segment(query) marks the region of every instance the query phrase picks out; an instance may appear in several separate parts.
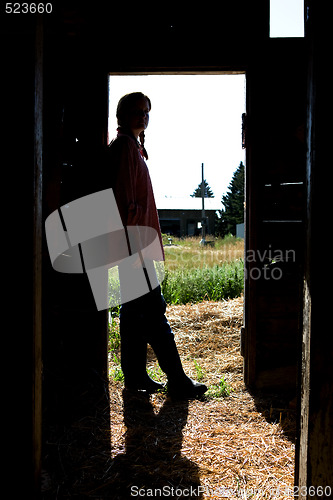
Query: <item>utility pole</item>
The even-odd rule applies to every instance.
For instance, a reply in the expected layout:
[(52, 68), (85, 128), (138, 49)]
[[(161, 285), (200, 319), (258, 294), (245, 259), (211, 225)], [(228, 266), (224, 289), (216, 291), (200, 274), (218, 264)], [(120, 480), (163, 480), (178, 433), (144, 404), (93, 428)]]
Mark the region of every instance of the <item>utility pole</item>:
[(200, 242), (200, 245), (205, 245), (205, 224), (206, 226), (205, 213), (204, 200), (205, 196), (204, 179), (204, 164), (203, 162), (201, 166), (202, 174), (201, 194), (202, 200), (202, 219), (201, 223), (202, 227), (202, 238)]

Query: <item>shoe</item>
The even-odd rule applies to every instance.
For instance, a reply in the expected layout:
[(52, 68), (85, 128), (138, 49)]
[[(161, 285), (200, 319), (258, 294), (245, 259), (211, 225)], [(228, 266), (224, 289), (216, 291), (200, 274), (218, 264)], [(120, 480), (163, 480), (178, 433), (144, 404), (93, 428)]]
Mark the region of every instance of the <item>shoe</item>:
[(134, 391), (144, 391), (150, 394), (152, 394), (160, 390), (163, 390), (165, 386), (164, 384), (157, 382), (152, 379), (147, 375), (147, 379), (146, 377), (145, 380), (141, 381), (136, 381), (126, 382), (125, 380), (125, 387), (127, 390)]
[(208, 389), (206, 385), (193, 380), (188, 377), (184, 381), (178, 382), (171, 382), (173, 383), (168, 382), (167, 387), (169, 396), (174, 399), (193, 399), (200, 398)]

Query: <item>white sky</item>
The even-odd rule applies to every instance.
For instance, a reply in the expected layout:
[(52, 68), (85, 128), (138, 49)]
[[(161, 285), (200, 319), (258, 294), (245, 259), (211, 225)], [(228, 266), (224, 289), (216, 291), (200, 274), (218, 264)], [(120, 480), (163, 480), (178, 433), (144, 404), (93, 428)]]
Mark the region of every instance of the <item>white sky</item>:
[(270, 37), (304, 37), (304, 0), (270, 0)]
[(242, 160), (245, 164), (245, 152), (241, 146), (241, 123), (242, 114), (245, 110), (245, 75), (149, 75), (127, 76), (110, 76), (109, 137), (114, 137), (117, 125), (115, 114), (117, 104), (121, 96), (129, 92), (141, 91), (151, 99), (152, 106), (149, 125), (146, 132), (146, 145), (149, 156), (148, 164), (156, 199), (164, 196), (181, 197), (190, 196), (201, 181), (201, 164), (204, 163), (204, 176), (218, 201), (226, 193), (233, 174)]

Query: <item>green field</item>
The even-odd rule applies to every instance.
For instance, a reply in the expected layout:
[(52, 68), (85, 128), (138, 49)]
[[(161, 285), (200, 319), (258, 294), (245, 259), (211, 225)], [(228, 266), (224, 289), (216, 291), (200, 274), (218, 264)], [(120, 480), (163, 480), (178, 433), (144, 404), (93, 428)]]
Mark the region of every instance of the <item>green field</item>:
[(171, 242), (165, 234), (163, 238), (165, 257), (165, 278), (162, 284), (162, 291), (167, 304), (180, 304), (200, 302), (204, 300), (210, 300), (214, 301), (241, 296), (243, 291), (244, 273), (244, 240), (230, 236), (219, 238), (207, 237), (205, 241), (212, 241), (212, 245), (200, 246), (201, 237), (177, 238), (172, 238)]

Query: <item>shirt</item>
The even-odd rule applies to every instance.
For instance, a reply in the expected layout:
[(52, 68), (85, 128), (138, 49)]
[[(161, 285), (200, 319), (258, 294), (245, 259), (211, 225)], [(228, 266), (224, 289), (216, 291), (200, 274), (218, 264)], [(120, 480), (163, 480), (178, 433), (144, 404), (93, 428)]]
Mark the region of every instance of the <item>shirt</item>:
[(150, 176), (148, 167), (140, 151), (140, 147), (135, 138), (123, 132), (118, 131), (117, 137), (111, 143), (109, 148), (111, 155), (111, 162), (115, 173), (114, 192), (121, 219), (124, 226), (132, 226), (151, 227), (157, 232), (164, 257), (162, 239), (158, 215)]

